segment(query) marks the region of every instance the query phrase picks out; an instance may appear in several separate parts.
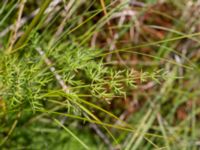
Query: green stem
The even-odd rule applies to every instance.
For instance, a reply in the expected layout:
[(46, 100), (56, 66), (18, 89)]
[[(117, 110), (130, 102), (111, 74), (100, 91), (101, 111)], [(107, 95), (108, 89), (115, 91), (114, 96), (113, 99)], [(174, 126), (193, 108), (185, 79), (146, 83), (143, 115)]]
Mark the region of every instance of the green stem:
[(28, 36), (32, 30), (40, 20), (44, 12), (49, 5), (51, 1), (52, 0), (45, 0), (41, 7), (39, 12), (34, 18), (31, 23), (28, 27), (24, 34), (23, 34), (16, 44), (15, 43), (14, 49), (18, 49), (20, 47), (27, 41), (28, 37)]

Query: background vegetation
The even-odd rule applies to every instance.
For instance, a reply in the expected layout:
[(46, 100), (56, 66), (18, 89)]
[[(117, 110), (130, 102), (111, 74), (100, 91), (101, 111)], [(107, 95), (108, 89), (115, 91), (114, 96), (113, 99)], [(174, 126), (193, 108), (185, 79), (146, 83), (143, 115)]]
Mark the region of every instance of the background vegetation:
[(0, 131), (0, 149), (5, 150), (27, 149), (70, 150), (92, 149), (131, 150), (141, 149), (148, 150), (152, 149), (161, 150), (200, 150), (200, 98), (200, 44), (199, 40), (200, 30), (200, 0), (186, 0), (0, 0), (0, 7)]

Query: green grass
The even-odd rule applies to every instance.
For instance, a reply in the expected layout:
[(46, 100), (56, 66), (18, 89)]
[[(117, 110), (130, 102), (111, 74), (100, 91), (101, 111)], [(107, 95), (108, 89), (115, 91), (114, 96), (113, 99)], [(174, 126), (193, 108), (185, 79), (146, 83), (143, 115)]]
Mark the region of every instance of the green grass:
[(93, 0), (80, 1), (72, 0), (52, 0), (40, 1), (26, 0), (12, 1), (6, 0), (0, 2), (0, 129), (0, 150), (24, 149), (77, 150), (85, 149), (100, 150), (109, 149), (136, 150), (140, 149), (149, 150), (198, 150), (200, 146), (199, 140), (200, 118), (199, 102), (200, 90), (200, 65), (199, 36), (200, 36), (198, 11), (200, 7), (199, 3), (191, 0), (175, 1), (167, 0), (160, 2), (153, 0), (130, 1)]

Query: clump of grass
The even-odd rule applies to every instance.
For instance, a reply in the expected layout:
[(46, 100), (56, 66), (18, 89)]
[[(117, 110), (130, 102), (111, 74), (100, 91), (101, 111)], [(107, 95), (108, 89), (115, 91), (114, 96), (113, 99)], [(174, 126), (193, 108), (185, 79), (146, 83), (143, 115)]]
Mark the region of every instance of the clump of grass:
[[(73, 0), (67, 1), (56, 0), (38, 1), (27, 1), (23, 0), (18, 2), (6, 1), (0, 2), (0, 15), (2, 19), (0, 23), (0, 126), (0, 148), (5, 149), (124, 149), (198, 149), (198, 139), (200, 135), (197, 131), (199, 127), (198, 119), (199, 115), (198, 102), (199, 91), (198, 38), (198, 23), (194, 21), (195, 16), (190, 18), (183, 12), (184, 8), (189, 12), (196, 10), (199, 6), (197, 2), (191, 2), (192, 6), (188, 4), (184, 6), (168, 1), (163, 2), (149, 1), (93, 1), (77, 1)], [(189, 26), (193, 26), (192, 30), (187, 30)]]

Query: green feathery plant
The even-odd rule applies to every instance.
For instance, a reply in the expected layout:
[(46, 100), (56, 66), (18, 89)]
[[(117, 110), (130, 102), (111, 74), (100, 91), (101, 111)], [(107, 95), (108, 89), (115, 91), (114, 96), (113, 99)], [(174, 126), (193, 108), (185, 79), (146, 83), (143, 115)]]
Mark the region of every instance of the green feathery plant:
[[(178, 135), (182, 132), (187, 132), (188, 128), (179, 129), (168, 127), (167, 121), (163, 121), (163, 114), (172, 125), (174, 119), (173, 116), (180, 104), (184, 103), (188, 97), (194, 98), (198, 92), (191, 94), (187, 93), (183, 99), (180, 94), (181, 89), (174, 90), (177, 83), (185, 81), (178, 69), (186, 71), (185, 79), (190, 77), (189, 73), (194, 67), (198, 68), (194, 61), (188, 60), (186, 56), (175, 51), (173, 42), (186, 38), (198, 41), (196, 37), (199, 33), (184, 34), (183, 32), (174, 32), (165, 39), (158, 41), (149, 41), (135, 45), (130, 43), (124, 46), (119, 46), (120, 40), (124, 38), (132, 26), (137, 26), (137, 19), (149, 9), (145, 7), (127, 23), (121, 17), (121, 22), (114, 29), (109, 22), (117, 21), (116, 17), (130, 7), (130, 1), (127, 0), (118, 4), (117, 1), (85, 1), (81, 2), (74, 0), (67, 1), (57, 0), (34, 1), (30, 0), (21, 0), (17, 1), (0, 1), (0, 7), (0, 51), (0, 149), (7, 149), (109, 149), (117, 148), (126, 149), (138, 149), (140, 145), (145, 149), (153, 148), (157, 149), (175, 147), (174, 142), (179, 140)], [(145, 60), (150, 60), (156, 65), (148, 68), (141, 63), (134, 68), (126, 64), (132, 55)], [(126, 123), (125, 116), (133, 112), (131, 99), (145, 99), (145, 102), (141, 102), (141, 110)], [(166, 108), (161, 108), (167, 103), (166, 107), (170, 107), (167, 100), (171, 99), (170, 93), (178, 93), (174, 101), (175, 106), (166, 114)], [(147, 47), (160, 48), (159, 52), (146, 53), (135, 51)], [(149, 82), (154, 92), (143, 92), (147, 88), (137, 84), (145, 84)], [(188, 63), (181, 63), (168, 57), (171, 52), (177, 59), (180, 57)], [(191, 117), (198, 113), (193, 103), (193, 111)], [(198, 83), (196, 76), (197, 71), (193, 74), (194, 78)], [(184, 126), (188, 121), (179, 124)], [(193, 131), (193, 138), (197, 137)], [(181, 97), (181, 102), (177, 101)]]

